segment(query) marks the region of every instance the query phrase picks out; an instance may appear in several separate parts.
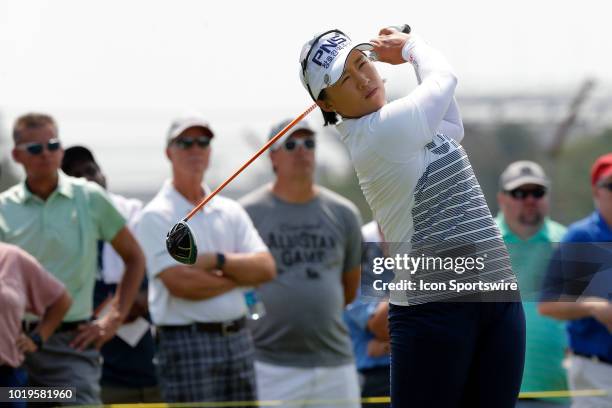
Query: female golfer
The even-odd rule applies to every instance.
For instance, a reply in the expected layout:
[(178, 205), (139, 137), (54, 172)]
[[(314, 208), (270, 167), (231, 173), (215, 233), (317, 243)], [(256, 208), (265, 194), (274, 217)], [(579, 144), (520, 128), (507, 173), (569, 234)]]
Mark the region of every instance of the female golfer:
[[(441, 284), (454, 279), (471, 285), (467, 294), (451, 290), (404, 290), (391, 292), (390, 325), (392, 357), (391, 368), (391, 399), (393, 407), (463, 407), (514, 408), (520, 386), (523, 366), (525, 333), (523, 311), (517, 291), (507, 298), (504, 291), (486, 292), (477, 283), (508, 285), (515, 282), (507, 252), (466, 154), (460, 143), (463, 136), (463, 126), (454, 97), (457, 78), (445, 58), (417, 37), (386, 27), (369, 43), (354, 45), (347, 36), (338, 30), (331, 30), (315, 37), (304, 45), (300, 58), (302, 83), (323, 112), (325, 124), (335, 124), (349, 152), (363, 192), (388, 242), (398, 251), (413, 254), (451, 254), (450, 259), (465, 266), (469, 257), (485, 266), (472, 273), (463, 273), (465, 268), (427, 270), (423, 267), (407, 278), (424, 277)], [(408, 96), (387, 103), (383, 81), (372, 62), (373, 58), (389, 64), (411, 63), (415, 69), (419, 85)], [(396, 279), (406, 272), (396, 266)]]

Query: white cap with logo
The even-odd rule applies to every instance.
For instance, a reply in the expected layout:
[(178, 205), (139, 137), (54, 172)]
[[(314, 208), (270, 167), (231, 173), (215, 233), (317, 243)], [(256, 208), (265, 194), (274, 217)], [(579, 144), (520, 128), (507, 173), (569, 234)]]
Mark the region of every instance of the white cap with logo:
[(549, 188), (550, 184), (550, 181), (541, 166), (535, 162), (523, 160), (524, 161), (517, 161), (510, 164), (501, 175), (499, 183), (502, 190), (509, 191), (527, 184), (534, 184)]
[[(271, 150), (276, 150), (282, 146), (286, 140), (288, 140), (295, 132), (300, 131), (307, 131), (313, 135), (316, 133), (307, 121), (303, 119), (294, 126), (291, 130), (286, 133), (278, 140), (272, 145)], [(272, 139), (275, 136), (289, 124), (293, 120), (289, 119), (286, 119), (274, 125), (269, 132), (269, 136), (268, 140)]]
[(209, 124), (200, 113), (193, 113), (187, 113), (181, 116), (174, 119), (171, 124), (168, 130), (166, 137), (167, 144), (169, 144), (177, 137), (183, 132), (188, 129), (194, 127), (199, 127), (207, 129), (211, 132), (211, 136), (215, 136)]
[(300, 78), (304, 87), (307, 89), (313, 99), (316, 100), (322, 90), (336, 83), (341, 77), (345, 67), (346, 61), (351, 51), (355, 49), (362, 51), (369, 51), (373, 50), (373, 46), (368, 43), (362, 43), (354, 45), (348, 36), (338, 30), (334, 29), (318, 35), (304, 45), (300, 54)]

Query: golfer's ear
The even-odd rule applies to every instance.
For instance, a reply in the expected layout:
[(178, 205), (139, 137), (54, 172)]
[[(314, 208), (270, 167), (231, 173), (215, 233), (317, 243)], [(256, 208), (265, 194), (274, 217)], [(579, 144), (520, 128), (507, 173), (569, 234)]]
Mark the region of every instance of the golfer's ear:
[(170, 160), (172, 160), (170, 153), (170, 149), (168, 146), (165, 150), (166, 157)]
[(331, 103), (326, 99), (327, 100), (317, 100), (316, 103), (321, 109), (327, 112), (335, 112), (335, 110), (333, 104)]

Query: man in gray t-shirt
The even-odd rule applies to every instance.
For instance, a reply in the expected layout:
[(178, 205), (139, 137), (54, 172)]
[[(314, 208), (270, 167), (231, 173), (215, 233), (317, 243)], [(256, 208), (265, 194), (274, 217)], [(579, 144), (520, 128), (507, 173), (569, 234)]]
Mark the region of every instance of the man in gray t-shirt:
[[(315, 134), (306, 122), (301, 122), (285, 137), (272, 146), (270, 156), (276, 178), (271, 186), (265, 186), (240, 200), (276, 261), (278, 275), (276, 279), (260, 286), (257, 291), (266, 308), (266, 316), (250, 324), (256, 347), (256, 377), (259, 398), (263, 400), (350, 399), (357, 400), (360, 394), (349, 336), (342, 318), (343, 307), (354, 299), (359, 280), (361, 241), (360, 218), (356, 207), (343, 197), (313, 183), (315, 161)], [(272, 136), (286, 125), (286, 120), (272, 129)]]

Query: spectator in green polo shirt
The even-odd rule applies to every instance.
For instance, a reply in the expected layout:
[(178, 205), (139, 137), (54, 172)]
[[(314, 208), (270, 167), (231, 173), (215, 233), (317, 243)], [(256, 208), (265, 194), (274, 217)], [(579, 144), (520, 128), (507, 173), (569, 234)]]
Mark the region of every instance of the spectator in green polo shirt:
[[(539, 289), (552, 251), (551, 243), (560, 241), (566, 230), (564, 226), (548, 218), (549, 206), (548, 191), (551, 183), (539, 164), (529, 161), (518, 161), (509, 165), (500, 177), (500, 191), (497, 196), (500, 212), (497, 216), (496, 221), (510, 253), (513, 269), (517, 276), (522, 296), (526, 320), (526, 348), (525, 365), (521, 391), (526, 392), (567, 390), (566, 374), (562, 364), (567, 344), (564, 326), (561, 322), (539, 315), (537, 305)], [(516, 407), (559, 407), (563, 404), (570, 405), (566, 399), (521, 399)]]
[[(42, 346), (40, 350), (28, 356), (25, 363), (31, 385), (54, 387), (76, 387), (76, 404), (100, 404), (99, 385), (101, 370), (98, 348), (105, 342), (113, 337), (117, 329), (128, 314), (144, 275), (144, 257), (136, 241), (125, 225), (125, 220), (112, 205), (103, 189), (97, 184), (67, 176), (59, 170), (63, 154), (56, 123), (52, 117), (42, 114), (27, 114), (17, 119), (13, 131), (15, 147), (12, 152), (13, 159), (23, 166), (26, 174), (25, 181), (0, 194), (0, 241), (15, 244), (32, 255), (65, 286), (73, 299), (73, 303), (59, 328)], [(123, 278), (107, 314), (92, 322), (92, 306), (99, 240), (108, 241), (121, 256), (126, 266)]]

